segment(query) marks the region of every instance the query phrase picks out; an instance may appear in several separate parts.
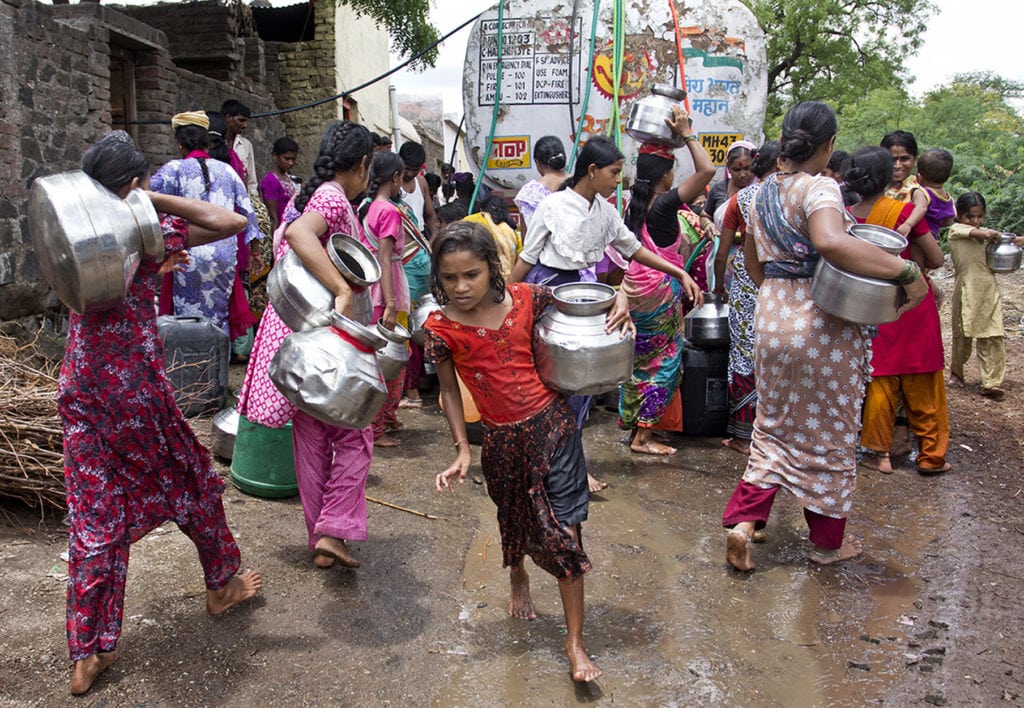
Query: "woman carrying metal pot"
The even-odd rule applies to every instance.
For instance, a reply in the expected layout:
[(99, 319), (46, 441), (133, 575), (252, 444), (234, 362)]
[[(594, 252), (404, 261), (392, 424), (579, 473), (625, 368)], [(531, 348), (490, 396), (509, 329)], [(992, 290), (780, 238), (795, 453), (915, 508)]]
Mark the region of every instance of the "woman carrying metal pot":
[[(327, 424), (302, 411), (289, 402), (270, 380), (269, 365), (290, 330), (270, 304), (264, 314), (239, 398), (238, 410), (248, 421), (271, 428), (280, 428), (291, 420), (296, 478), (307, 526), (308, 544), (316, 568), (331, 568), (336, 562), (353, 569), (361, 564), (351, 553), (345, 541), (362, 541), (368, 537), (365, 486), (373, 451), (373, 434), (371, 426), (359, 429), (345, 428)], [(346, 121), (331, 123), (322, 138), (312, 177), (285, 210), (284, 221), (288, 224), (275, 254), (278, 261), (292, 249), (306, 268), (335, 295), (335, 309), (343, 315), (351, 311), (352, 289), (324, 250), (332, 234), (342, 232), (363, 241), (362, 225), (349, 200), (366, 191), (373, 145), (371, 134), (365, 127)]]
[[(153, 304), (159, 275), (188, 265), (187, 249), (231, 237), (245, 226), (245, 217), (201, 201), (149, 192), (149, 197), (160, 216), (166, 259), (161, 263), (142, 260), (124, 298), (112, 307), (83, 314), (71, 312), (66, 351), (58, 386), (58, 403), (64, 434), (64, 466), (69, 536), (67, 634), (73, 668), (71, 691), (75, 695), (87, 692), (101, 672), (117, 661), (116, 644), (120, 636), (130, 544), (166, 521), (174, 521), (196, 546), (204, 572), (207, 612), (216, 615), (258, 593), (262, 583), (260, 574), (250, 570), (239, 574), (240, 553), (225, 520), (222, 502), (223, 483), (212, 465), (210, 454), (198, 441), (175, 402), (173, 388), (167, 377)], [(149, 163), (127, 134), (118, 130), (101, 138), (82, 155), (82, 171), (122, 198), (148, 183)]]
[(856, 482), (856, 448), (863, 392), (868, 377), (870, 352), (867, 328), (841, 320), (822, 310), (811, 298), (811, 278), (820, 257), (849, 272), (901, 282), (909, 299), (902, 312), (919, 304), (929, 290), (916, 263), (887, 253), (846, 233), (846, 213), (837, 183), (819, 175), (831, 156), (838, 126), (833, 110), (822, 102), (810, 101), (792, 106), (783, 120), (778, 172), (767, 177), (752, 203), (749, 229), (753, 236), (745, 240), (745, 263), (754, 283), (759, 286), (756, 322), (755, 369), (758, 403), (747, 467), (722, 516), (727, 529), (726, 560), (735, 570), (752, 571), (751, 533), (765, 526), (778, 489), (787, 488), (803, 507), (810, 532), (812, 562), (829, 565), (861, 554), (860, 544), (843, 536)]

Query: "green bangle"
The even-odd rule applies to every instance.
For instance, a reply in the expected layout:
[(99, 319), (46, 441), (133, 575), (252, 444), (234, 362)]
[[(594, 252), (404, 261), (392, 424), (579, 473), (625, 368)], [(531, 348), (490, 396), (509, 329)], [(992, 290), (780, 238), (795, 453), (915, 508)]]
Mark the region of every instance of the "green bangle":
[(698, 141), (698, 137), (696, 135), (690, 134), (691, 135), (684, 136), (683, 141), (684, 139), (684, 144), (691, 141)]
[(897, 279), (898, 282), (902, 285), (907, 285), (917, 280), (921, 275), (921, 270), (917, 263), (912, 260), (905, 260), (903, 269)]

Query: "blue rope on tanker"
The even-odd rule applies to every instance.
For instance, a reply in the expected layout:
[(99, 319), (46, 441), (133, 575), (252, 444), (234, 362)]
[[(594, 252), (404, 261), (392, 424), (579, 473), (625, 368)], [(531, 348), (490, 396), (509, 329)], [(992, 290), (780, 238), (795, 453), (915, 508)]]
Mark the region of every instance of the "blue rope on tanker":
[(593, 61), (595, 53), (598, 19), (600, 0), (595, 0), (593, 11), (589, 52), (589, 63), (587, 69), (587, 77), (585, 94), (579, 119), (573, 139), (573, 146), (570, 159), (566, 168), (570, 174), (573, 172), (579, 146), (579, 137), (582, 131), (589, 104), (592, 83)]
[(496, 58), (497, 72), (494, 106), (491, 125), (477, 179), (468, 209), (469, 213), (473, 213), (474, 206), (485, 174), (487, 162), (492, 149), (498, 116), (500, 111), (502, 80), (503, 38), (503, 23), (504, 1), (500, 0), (498, 4), (497, 60)]

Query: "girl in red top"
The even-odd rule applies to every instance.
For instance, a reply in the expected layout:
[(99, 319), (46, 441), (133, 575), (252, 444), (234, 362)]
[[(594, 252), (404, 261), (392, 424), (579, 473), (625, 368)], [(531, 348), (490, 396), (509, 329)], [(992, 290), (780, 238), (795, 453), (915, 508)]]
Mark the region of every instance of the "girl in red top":
[[(449, 425), (455, 442), (456, 460), (436, 478), (437, 491), (452, 490), (455, 477), (462, 483), (472, 460), (455, 370), (471, 392), (486, 428), (480, 460), (489, 495), (496, 504), (505, 567), (510, 567), (511, 596), (509, 615), (523, 619), (536, 618), (523, 557), (529, 554), (536, 564), (557, 578), (568, 632), (566, 648), (574, 681), (593, 681), (603, 673), (587, 655), (582, 638), (584, 585), (582, 576), (592, 568), (582, 545), (581, 523), (587, 518), (589, 495), (580, 431), (564, 396), (544, 386), (534, 367), (532, 339), (534, 322), (553, 300), (550, 290), (527, 283), (504, 284), (495, 242), (485, 227), (469, 222), (458, 222), (443, 229), (433, 246), (431, 287), (443, 309), (432, 314), (426, 324), (425, 355), (435, 363)], [(627, 313), (614, 308), (608, 319), (608, 329), (632, 327)]]

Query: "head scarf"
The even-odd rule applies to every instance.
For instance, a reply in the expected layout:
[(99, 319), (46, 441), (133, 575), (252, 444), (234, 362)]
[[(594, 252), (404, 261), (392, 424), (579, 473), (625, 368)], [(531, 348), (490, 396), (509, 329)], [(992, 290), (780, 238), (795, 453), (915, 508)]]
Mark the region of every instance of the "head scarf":
[(674, 161), (675, 157), (674, 153), (672, 149), (655, 143), (645, 142), (639, 147), (639, 154), (648, 154)]
[(177, 114), (172, 118), (171, 123), (172, 128), (176, 129), (188, 125), (195, 125), (208, 130), (210, 123), (208, 118), (204, 111), (198, 110), (196, 111), (184, 112)]
[(745, 140), (737, 140), (729, 146), (726, 152), (726, 162), (730, 154), (734, 149), (741, 148), (745, 148), (752, 154), (756, 154), (757, 150), (757, 146), (750, 142)]

